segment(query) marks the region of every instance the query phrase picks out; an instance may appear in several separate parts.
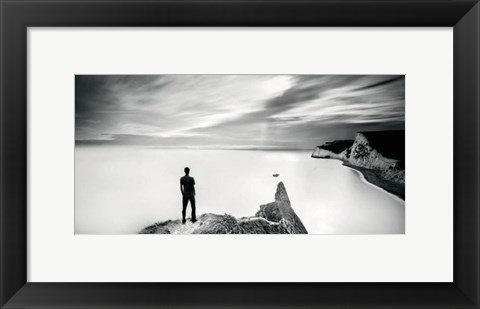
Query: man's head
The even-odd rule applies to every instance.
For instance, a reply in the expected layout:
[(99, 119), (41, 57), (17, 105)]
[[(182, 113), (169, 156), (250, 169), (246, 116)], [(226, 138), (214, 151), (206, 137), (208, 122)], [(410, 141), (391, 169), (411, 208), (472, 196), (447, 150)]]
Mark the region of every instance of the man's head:
[(189, 175), (190, 169), (189, 167), (185, 167), (184, 171), (186, 175)]

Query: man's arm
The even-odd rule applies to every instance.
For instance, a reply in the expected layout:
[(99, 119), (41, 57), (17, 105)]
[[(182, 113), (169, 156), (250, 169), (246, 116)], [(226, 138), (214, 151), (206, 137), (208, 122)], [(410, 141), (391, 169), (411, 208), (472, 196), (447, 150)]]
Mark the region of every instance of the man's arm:
[(194, 197), (196, 195), (195, 186), (195, 181), (193, 177), (192, 176), (193, 186), (192, 185), (193, 193)]
[(180, 189), (183, 196), (184, 191), (183, 184), (182, 185), (182, 181), (180, 178)]

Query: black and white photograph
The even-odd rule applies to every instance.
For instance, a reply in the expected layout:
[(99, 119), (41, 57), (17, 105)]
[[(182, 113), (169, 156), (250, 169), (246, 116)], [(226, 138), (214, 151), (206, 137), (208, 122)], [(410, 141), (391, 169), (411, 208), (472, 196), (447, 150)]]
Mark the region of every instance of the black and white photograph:
[(327, 234), (342, 235), (405, 234), (405, 75), (167, 75), (75, 75), (75, 234)]

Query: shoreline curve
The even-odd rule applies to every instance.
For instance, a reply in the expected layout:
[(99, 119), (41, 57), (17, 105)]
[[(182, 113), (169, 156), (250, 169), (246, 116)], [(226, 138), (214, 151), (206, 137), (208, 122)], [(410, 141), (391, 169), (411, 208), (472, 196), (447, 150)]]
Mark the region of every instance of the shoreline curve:
[(393, 193), (388, 191), (381, 187), (367, 180), (364, 174), (360, 171), (354, 168), (347, 165), (343, 164), (343, 161), (339, 160), (338, 161), (342, 162), (342, 166), (349, 169), (354, 171), (355, 172), (360, 175), (360, 179), (365, 183), (391, 196), (396, 200), (397, 200), (404, 203), (403, 204), (405, 207), (405, 200)]

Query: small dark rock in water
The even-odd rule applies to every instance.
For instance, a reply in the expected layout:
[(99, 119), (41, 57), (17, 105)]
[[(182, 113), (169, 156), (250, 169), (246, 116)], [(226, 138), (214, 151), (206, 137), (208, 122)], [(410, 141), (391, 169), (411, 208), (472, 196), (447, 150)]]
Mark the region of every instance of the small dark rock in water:
[(273, 174), (273, 177), (278, 177), (280, 175), (278, 174)]

